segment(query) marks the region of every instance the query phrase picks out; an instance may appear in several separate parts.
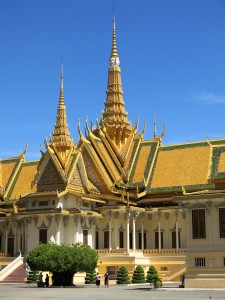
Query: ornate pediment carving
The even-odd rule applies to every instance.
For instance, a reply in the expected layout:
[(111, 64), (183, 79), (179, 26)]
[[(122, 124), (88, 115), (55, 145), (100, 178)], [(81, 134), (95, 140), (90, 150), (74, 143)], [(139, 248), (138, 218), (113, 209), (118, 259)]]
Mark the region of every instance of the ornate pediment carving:
[(58, 172), (52, 160), (50, 159), (47, 164), (44, 171), (43, 172), (38, 183), (38, 186), (47, 185), (54, 185), (63, 184), (63, 181)]

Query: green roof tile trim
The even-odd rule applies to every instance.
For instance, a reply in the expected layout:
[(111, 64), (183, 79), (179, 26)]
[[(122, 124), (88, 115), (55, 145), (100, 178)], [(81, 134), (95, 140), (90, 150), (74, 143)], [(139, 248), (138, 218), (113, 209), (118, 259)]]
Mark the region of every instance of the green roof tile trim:
[[(178, 192), (182, 192), (182, 186), (172, 186), (172, 187), (154, 188), (149, 188), (149, 186), (146, 190), (151, 193), (159, 193)], [(213, 184), (205, 184), (200, 185), (188, 185), (184, 186), (185, 190), (190, 192), (191, 191), (195, 191), (207, 189), (214, 189), (215, 187), (215, 185)]]
[(216, 140), (210, 141), (209, 140), (210, 144), (215, 145), (225, 145), (225, 139), (220, 139), (222, 140)]
[(20, 166), (16, 176), (14, 180), (12, 185), (11, 186), (9, 190), (8, 197), (8, 199), (12, 200), (14, 200), (10, 198), (13, 190), (14, 188), (20, 173), (22, 169), (23, 165), (21, 163), (21, 166)]
[(218, 168), (220, 159), (220, 155), (225, 152), (225, 146), (223, 146), (219, 147), (213, 148), (212, 160), (211, 171), (211, 179), (225, 179), (225, 172), (218, 172)]
[(181, 149), (191, 148), (200, 147), (204, 147), (208, 146), (209, 148), (209, 143), (207, 142), (198, 142), (194, 143), (182, 144), (177, 145), (165, 146), (161, 146), (159, 149), (159, 151), (167, 151)]
[(22, 165), (23, 166), (27, 166), (38, 165), (39, 163), (39, 161), (25, 161), (27, 162), (23, 162)]
[[(132, 184), (132, 185), (136, 186), (139, 184), (144, 184), (144, 178), (147, 179), (151, 165), (153, 161), (153, 158), (155, 154), (155, 152), (157, 148), (158, 142), (151, 142), (145, 141), (147, 142), (141, 142), (133, 167), (132, 172), (131, 170), (131, 175), (129, 179), (129, 184), (133, 183)], [(135, 173), (136, 167), (136, 166), (138, 163), (141, 150), (143, 146), (148, 146), (150, 145), (151, 147), (144, 172), (144, 177), (142, 181), (140, 182), (135, 182), (134, 184), (132, 181)]]
[(134, 145), (132, 151), (132, 152), (129, 163), (127, 167), (128, 173), (130, 170), (130, 168), (132, 164), (135, 154), (141, 138), (135, 138), (133, 141)]
[(18, 157), (14, 158), (4, 159), (0, 160), (0, 163), (3, 164), (11, 163), (16, 161), (20, 161), (20, 157)]

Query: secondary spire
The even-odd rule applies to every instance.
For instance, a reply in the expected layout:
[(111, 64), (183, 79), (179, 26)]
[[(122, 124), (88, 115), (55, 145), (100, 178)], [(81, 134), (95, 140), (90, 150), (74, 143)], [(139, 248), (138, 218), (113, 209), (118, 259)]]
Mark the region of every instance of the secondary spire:
[(63, 66), (61, 63), (60, 87), (60, 90), (59, 101), (58, 105), (56, 121), (54, 131), (52, 132), (52, 136), (50, 140), (50, 144), (54, 145), (58, 150), (60, 152), (64, 152), (65, 150), (70, 148), (72, 144), (72, 141), (68, 128), (66, 113), (66, 109), (64, 99), (64, 95), (63, 78), (64, 80), (63, 71)]

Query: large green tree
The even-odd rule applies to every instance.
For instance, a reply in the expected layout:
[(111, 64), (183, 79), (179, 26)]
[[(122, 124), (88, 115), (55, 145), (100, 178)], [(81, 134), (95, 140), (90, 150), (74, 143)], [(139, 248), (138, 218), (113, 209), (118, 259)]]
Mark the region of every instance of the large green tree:
[(53, 243), (49, 243), (47, 244), (41, 244), (32, 250), (29, 254), (27, 260), (28, 264), (32, 270), (49, 271), (53, 273), (52, 281), (54, 286), (64, 286), (73, 285), (73, 277), (75, 273), (80, 272), (90, 272), (97, 267), (98, 255), (95, 250), (90, 247), (79, 243), (71, 246), (62, 244), (61, 245), (57, 245)]

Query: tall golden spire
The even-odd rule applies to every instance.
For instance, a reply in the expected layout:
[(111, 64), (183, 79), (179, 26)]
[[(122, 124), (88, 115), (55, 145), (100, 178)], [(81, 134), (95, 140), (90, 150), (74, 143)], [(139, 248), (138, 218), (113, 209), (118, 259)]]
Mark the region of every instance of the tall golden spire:
[(109, 61), (110, 65), (108, 72), (108, 82), (106, 94), (105, 108), (102, 114), (102, 125), (104, 125), (109, 136), (115, 142), (118, 147), (120, 147), (125, 144), (127, 139), (132, 131), (132, 126), (127, 118), (128, 113), (125, 109), (125, 103), (124, 105), (122, 86), (121, 77), (120, 62), (117, 49), (116, 39), (116, 35), (115, 16), (113, 20), (112, 49)]
[(59, 152), (64, 152), (72, 147), (72, 142), (68, 127), (66, 115), (66, 109), (64, 99), (63, 77), (63, 68), (61, 64), (60, 88), (59, 102), (58, 105), (57, 114), (55, 126), (53, 133), (52, 131), (52, 136), (50, 140), (50, 144), (56, 147)]

